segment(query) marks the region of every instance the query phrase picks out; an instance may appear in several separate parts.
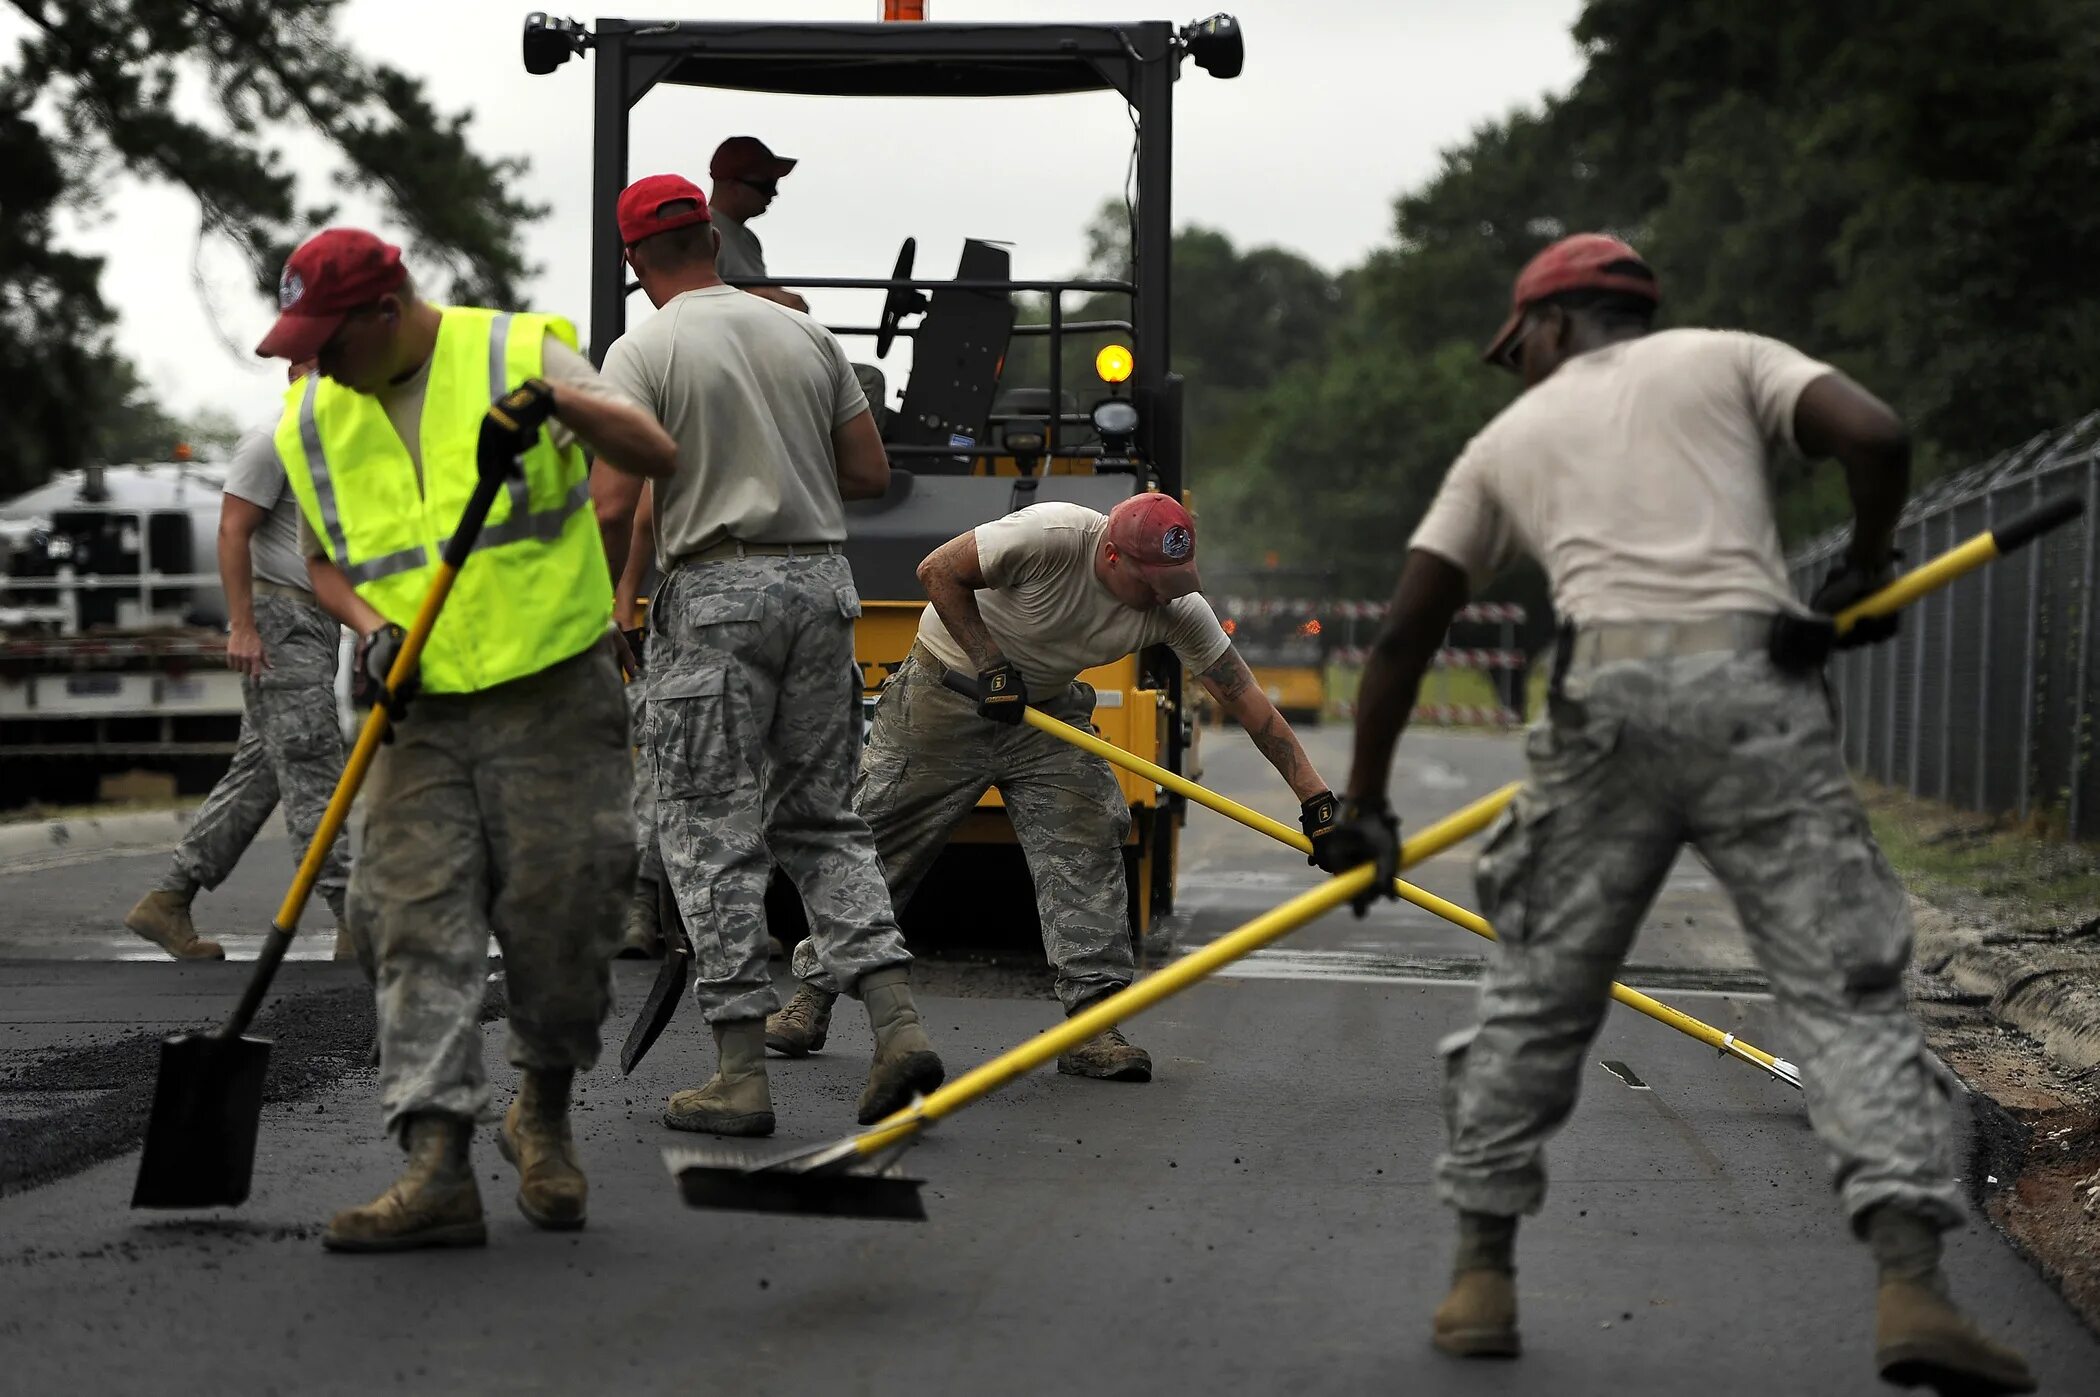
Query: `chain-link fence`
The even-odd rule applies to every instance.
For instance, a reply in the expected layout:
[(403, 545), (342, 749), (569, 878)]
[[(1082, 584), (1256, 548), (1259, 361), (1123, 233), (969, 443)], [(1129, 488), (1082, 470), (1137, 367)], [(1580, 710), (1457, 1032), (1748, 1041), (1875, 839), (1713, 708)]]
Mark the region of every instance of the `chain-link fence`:
[[(1839, 653), (1829, 675), (1841, 709), (1846, 757), (1854, 768), (1875, 781), (1979, 811), (2059, 815), (2071, 839), (2100, 830), (2100, 765), (2091, 746), (2100, 649), (2089, 599), (2093, 594), (2100, 542), (2100, 412), (2066, 429), (2040, 436), (1972, 470), (1934, 482), (1909, 503), (1896, 537), (1912, 566), (2060, 495), (2075, 495), (2086, 502), (2084, 518), (1908, 607), (1895, 641)], [(1849, 529), (1827, 534), (1794, 555), (1789, 568), (1798, 594), (1807, 597), (1849, 539)]]

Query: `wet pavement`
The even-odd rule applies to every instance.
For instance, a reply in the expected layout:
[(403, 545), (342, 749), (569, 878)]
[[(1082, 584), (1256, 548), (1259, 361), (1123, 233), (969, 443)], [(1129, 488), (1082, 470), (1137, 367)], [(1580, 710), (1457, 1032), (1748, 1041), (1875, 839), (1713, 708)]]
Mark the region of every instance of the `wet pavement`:
[[(1796, 1092), (1641, 1017), (1615, 1011), (1596, 1049), (1581, 1108), (1552, 1151), (1553, 1193), (1518, 1241), (1526, 1356), (1513, 1364), (1463, 1365), (1428, 1348), (1427, 1323), (1448, 1271), (1449, 1223), (1427, 1182), (1439, 1139), (1433, 1047), (1472, 1007), (1466, 975), (1486, 944), (1417, 910), (1385, 904), (1364, 922), (1337, 915), (1128, 1025), (1158, 1063), (1153, 1084), (1127, 1087), (1036, 1073), (951, 1119), (907, 1158), (926, 1183), (927, 1223), (870, 1223), (699, 1212), (682, 1207), (663, 1162), (662, 1098), (705, 1077), (712, 1053), (689, 1008), (630, 1080), (605, 1065), (584, 1080), (576, 1127), (593, 1186), (591, 1226), (579, 1235), (537, 1233), (511, 1207), (512, 1178), (482, 1130), (475, 1157), (492, 1227), (488, 1250), (389, 1258), (329, 1257), (316, 1240), (329, 1212), (383, 1189), (400, 1158), (378, 1133), (355, 971), (319, 963), (286, 971), (275, 1029), (288, 1070), (266, 1108), (255, 1194), (245, 1207), (185, 1217), (127, 1210), (136, 1154), (120, 1153), (36, 1188), (0, 1182), (0, 1372), (22, 1393), (1137, 1392), (1854, 1394), (1871, 1391), (1872, 1266), (1843, 1232)], [(154, 1034), (224, 1013), (246, 966), (105, 964), (125, 944), (115, 922), (160, 864), (149, 854), (0, 877), (1, 1153), (139, 1110)], [(1703, 868), (1682, 864), (1623, 978), (1776, 1052), (1769, 1005)], [(1951, 1239), (1952, 1282), (1989, 1331), (2025, 1347), (2053, 1392), (2088, 1392), (2100, 1345), (1993, 1231), (1975, 1225)], [(1303, 858), (1197, 810), (1190, 815), (1182, 887), (1193, 940), (1208, 940), (1312, 882)], [(928, 965), (926, 1020), (952, 1071), (985, 1059), (1054, 1020), (1033, 979)], [(771, 1067), (782, 1132), (766, 1149), (821, 1142), (848, 1130), (870, 1043), (859, 1011), (843, 1004), (825, 1054)], [(1518, 773), (1513, 743), (1421, 733), (1402, 746), (1401, 812), (1416, 827)], [(279, 840), (199, 908), (208, 933), (266, 923), (290, 861)], [(1207, 780), (1285, 819), (1295, 803), (1245, 744), (1211, 733)], [(1414, 874), (1431, 891), (1470, 904), (1469, 850)], [(653, 968), (622, 963), (610, 1044), (623, 1034)], [(1326, 775), (1341, 780), (1347, 734), (1328, 728), (1309, 744)], [(499, 1103), (513, 1082), (495, 1021), (484, 1028)]]

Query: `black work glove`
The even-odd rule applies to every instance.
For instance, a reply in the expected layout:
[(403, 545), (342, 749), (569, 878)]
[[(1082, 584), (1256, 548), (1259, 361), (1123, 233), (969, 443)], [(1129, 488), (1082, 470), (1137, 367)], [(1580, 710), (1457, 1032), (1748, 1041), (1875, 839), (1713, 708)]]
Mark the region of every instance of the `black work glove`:
[(1027, 692), (1020, 673), (1011, 663), (1003, 661), (996, 666), (980, 671), (978, 678), (979, 696), (977, 711), (980, 716), (1005, 724), (1017, 726), (1022, 724), (1027, 700)]
[[(1895, 579), (1900, 555), (1893, 553), (1877, 567), (1864, 566), (1848, 557), (1829, 574), (1810, 599), (1810, 605), (1816, 611), (1833, 616), (1889, 585)], [(1836, 649), (1848, 649), (1892, 639), (1899, 630), (1899, 614), (1893, 613), (1886, 616), (1859, 619), (1845, 634), (1835, 636), (1833, 644)]]
[(500, 459), (512, 463), (533, 446), (542, 427), (553, 415), (556, 407), (555, 390), (541, 379), (530, 379), (490, 406), (481, 425), (478, 454), (482, 460)]
[(387, 678), (407, 638), (407, 632), (399, 625), (389, 623), (361, 637), (356, 648), (353, 676), (353, 699), (360, 704), (377, 704), (388, 709), (390, 724), (388, 737), (391, 741), (391, 724), (398, 724), (405, 718), (408, 702), (419, 689), (419, 675), (412, 669), (399, 691), (388, 692)]
[(1302, 831), (1312, 844), (1312, 850), (1307, 862), (1314, 867), (1323, 867), (1323, 851), (1338, 825), (1340, 803), (1330, 790), (1323, 790), (1301, 803), (1300, 822)]
[(1365, 916), (1373, 902), (1381, 898), (1398, 899), (1394, 883), (1399, 871), (1399, 824), (1384, 797), (1343, 802), (1338, 822), (1322, 848), (1316, 845), (1315, 863), (1332, 876), (1351, 871), (1370, 861), (1378, 868), (1373, 883), (1364, 893), (1352, 900), (1351, 907), (1358, 919)]

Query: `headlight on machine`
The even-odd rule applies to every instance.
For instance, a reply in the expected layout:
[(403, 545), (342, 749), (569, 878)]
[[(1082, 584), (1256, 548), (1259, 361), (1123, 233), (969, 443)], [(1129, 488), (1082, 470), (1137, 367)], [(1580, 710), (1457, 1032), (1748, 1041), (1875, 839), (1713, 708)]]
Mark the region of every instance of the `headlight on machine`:
[(1098, 403), (1092, 408), (1091, 419), (1097, 432), (1105, 439), (1127, 439), (1135, 433), (1139, 423), (1139, 413), (1134, 404), (1127, 399), (1109, 398)]

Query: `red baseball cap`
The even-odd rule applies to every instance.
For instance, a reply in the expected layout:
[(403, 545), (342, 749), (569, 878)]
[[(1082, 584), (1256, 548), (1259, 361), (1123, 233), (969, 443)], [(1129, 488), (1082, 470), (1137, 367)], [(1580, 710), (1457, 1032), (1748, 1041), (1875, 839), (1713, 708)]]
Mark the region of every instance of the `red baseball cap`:
[(1659, 302), (1659, 285), (1651, 269), (1629, 244), (1605, 234), (1583, 233), (1564, 238), (1549, 245), (1530, 260), (1516, 278), (1510, 315), (1483, 356), (1490, 363), (1499, 363), (1517, 333), (1525, 312), (1536, 303), (1555, 294), (1577, 290), (1613, 290)]
[[(706, 197), (699, 187), (681, 175), (661, 174), (645, 177), (631, 184), (622, 193), (616, 206), (616, 219), (622, 242), (630, 246), (656, 234), (711, 221), (711, 215)], [(665, 205), (689, 201), (695, 207), (671, 213), (664, 213)]]
[(775, 180), (790, 173), (799, 162), (795, 159), (777, 156), (759, 139), (749, 136), (734, 136), (722, 141), (711, 158), (709, 173), (711, 181), (726, 178), (753, 180)]
[(1148, 492), (1124, 500), (1109, 511), (1106, 538), (1118, 551), (1146, 572), (1158, 590), (1170, 597), (1181, 597), (1199, 591), (1201, 585), (1195, 562), (1195, 532), (1193, 519), (1179, 502), (1162, 493)]
[(261, 357), (282, 358), (295, 363), (313, 359), (348, 315), (403, 287), (408, 277), (398, 248), (359, 228), (330, 228), (311, 237), (289, 256), (281, 273), (279, 289), (280, 316), (255, 351)]

